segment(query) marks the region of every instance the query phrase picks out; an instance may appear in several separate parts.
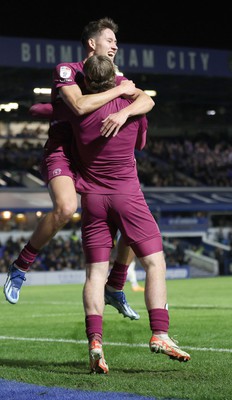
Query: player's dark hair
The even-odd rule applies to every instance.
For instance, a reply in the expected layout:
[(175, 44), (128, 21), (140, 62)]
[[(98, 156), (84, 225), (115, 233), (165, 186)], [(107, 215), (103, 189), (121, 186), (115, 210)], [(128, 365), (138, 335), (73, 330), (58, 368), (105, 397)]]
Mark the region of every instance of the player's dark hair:
[(114, 66), (112, 62), (108, 56), (97, 55), (93, 55), (86, 60), (83, 67), (83, 71), (85, 75), (85, 81), (87, 90), (92, 93), (96, 93), (105, 91), (112, 88), (116, 86), (115, 80), (116, 74)]
[(111, 30), (116, 34), (118, 31), (118, 26), (112, 19), (108, 17), (105, 17), (95, 21), (90, 21), (84, 28), (81, 35), (81, 42), (83, 46), (86, 50), (87, 44), (89, 39), (94, 37), (101, 33), (103, 30), (107, 29), (107, 28)]

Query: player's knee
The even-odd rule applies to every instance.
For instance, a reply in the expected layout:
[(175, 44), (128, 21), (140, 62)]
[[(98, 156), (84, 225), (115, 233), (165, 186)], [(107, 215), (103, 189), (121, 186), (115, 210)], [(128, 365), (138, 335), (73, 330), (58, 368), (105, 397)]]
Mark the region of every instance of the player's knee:
[(69, 202), (70, 203), (65, 203), (55, 210), (56, 218), (56, 219), (61, 225), (66, 223), (69, 222), (73, 215), (76, 211), (77, 207), (77, 205), (78, 204)]

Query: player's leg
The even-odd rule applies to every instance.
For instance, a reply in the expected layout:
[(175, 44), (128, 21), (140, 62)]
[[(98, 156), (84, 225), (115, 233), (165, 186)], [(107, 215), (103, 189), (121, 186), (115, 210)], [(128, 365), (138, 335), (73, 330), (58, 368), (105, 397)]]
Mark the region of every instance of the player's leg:
[(112, 199), (113, 207), (115, 211), (115, 219), (119, 214), (118, 226), (126, 243), (131, 246), (135, 254), (139, 259), (144, 268), (146, 273), (145, 288), (145, 301), (149, 316), (150, 325), (152, 333), (150, 344), (151, 351), (157, 352), (161, 352), (168, 355), (172, 358), (181, 361), (188, 361), (191, 357), (178, 347), (174, 341), (170, 339), (168, 335), (169, 323), (169, 316), (167, 306), (166, 273), (166, 266), (163, 249), (162, 237), (158, 225), (153, 217), (145, 200), (144, 196), (141, 192), (133, 196), (119, 196), (115, 195)]
[[(107, 195), (93, 194), (82, 194), (81, 198), (82, 214), (82, 241), (85, 254), (86, 252), (86, 247), (89, 249), (95, 248), (94, 258), (89, 261), (93, 262), (108, 261), (111, 251), (114, 246), (114, 240), (117, 231), (117, 227), (113, 222), (109, 225)], [(110, 284), (113, 286), (108, 286), (109, 281), (107, 282), (107, 286), (105, 292), (105, 304), (111, 305), (126, 317), (133, 319), (139, 319), (139, 315), (134, 311), (130, 307), (126, 300), (125, 295), (122, 289), (126, 280), (126, 274), (128, 266), (130, 261), (133, 254), (132, 250), (122, 242), (120, 240), (119, 247), (119, 253), (121, 258), (117, 257), (110, 274)], [(104, 253), (107, 248), (107, 255)]]
[[(140, 318), (139, 314), (131, 308), (127, 302), (123, 289), (127, 278), (127, 273), (129, 265), (133, 261), (135, 254), (129, 243), (139, 240), (136, 235), (132, 236), (131, 233), (134, 229), (133, 219), (139, 209), (140, 203), (141, 201), (143, 205), (145, 201), (143, 195), (139, 193), (139, 195), (127, 196), (129, 195), (116, 195), (112, 196), (113, 203), (113, 207), (116, 211), (120, 210), (120, 218), (117, 212), (115, 214), (115, 218), (122, 234), (117, 243), (117, 256), (109, 275), (106, 286), (105, 297), (106, 304), (110, 304), (116, 308), (126, 317), (136, 320)], [(137, 218), (136, 225), (139, 226), (142, 220), (140, 212), (140, 217)], [(128, 243), (126, 244), (123, 238), (123, 233), (128, 239)], [(142, 241), (147, 238), (141, 237)], [(138, 200), (138, 206), (136, 205)]]
[(154, 352), (160, 352), (169, 356), (173, 359), (180, 361), (188, 361), (190, 358), (189, 354), (180, 349), (174, 341), (170, 339), (168, 334), (169, 326), (169, 317), (167, 303), (166, 274), (166, 264), (163, 252), (163, 248), (162, 237), (157, 223), (152, 215), (146, 202), (143, 194), (139, 193), (135, 198), (130, 198), (118, 199), (122, 205), (120, 209), (120, 214), (122, 227), (121, 230), (126, 243), (130, 244), (133, 250), (140, 261), (146, 272), (145, 287), (145, 301), (149, 317), (150, 325), (152, 336), (150, 340), (150, 349)]
[(60, 176), (52, 179), (49, 183), (49, 191), (53, 204), (53, 210), (44, 216), (44, 218), (40, 220), (30, 239), (21, 251), (17, 258), (9, 268), (8, 275), (4, 287), (4, 293), (7, 301), (8, 301), (12, 304), (16, 304), (19, 299), (19, 295), (21, 287), (26, 278), (25, 277), (26, 272), (28, 271), (35, 260), (40, 251), (55, 235), (71, 218), (77, 207), (77, 196), (74, 185), (73, 180), (70, 176)]
[[(152, 334), (150, 341), (150, 350), (153, 352), (168, 355), (171, 359), (181, 361), (186, 361), (190, 360), (190, 355), (181, 349), (174, 340), (170, 338), (168, 334), (169, 326), (169, 317), (167, 303), (166, 274), (166, 266), (163, 251), (159, 251), (144, 257), (140, 258), (140, 262), (144, 267), (146, 272), (145, 289), (145, 300), (150, 322), (150, 327)], [(140, 253), (142, 251), (140, 246)]]
[(82, 241), (86, 264), (86, 279), (83, 290), (83, 300), (85, 315), (86, 334), (88, 339), (90, 366), (91, 372), (96, 373), (108, 373), (108, 367), (105, 361), (102, 346), (102, 335), (103, 331), (102, 327), (103, 319), (103, 315), (105, 304), (104, 298), (105, 284), (108, 275), (110, 254), (113, 246), (113, 240), (116, 230), (108, 225), (107, 213), (108, 213), (107, 203), (104, 196), (91, 194), (82, 194), (81, 198), (82, 214)]
[(126, 246), (126, 245), (121, 235), (117, 243), (117, 254), (116, 259), (110, 272), (107, 280), (105, 292), (105, 303), (111, 305), (117, 309), (124, 317), (128, 317), (132, 320), (138, 320), (140, 317), (138, 313), (134, 310), (130, 306), (126, 299), (125, 293), (123, 291), (124, 286), (127, 279), (127, 274), (129, 265), (134, 258), (134, 253), (130, 246)]
[(85, 313), (85, 317), (86, 333), (88, 341), (89, 351), (90, 369), (92, 373), (101, 373), (105, 374), (109, 372), (108, 366), (105, 360), (102, 345), (103, 324), (104, 300), (104, 294), (105, 282), (108, 274), (109, 262), (101, 262), (99, 263), (91, 263), (86, 265), (86, 279), (83, 290), (83, 301)]

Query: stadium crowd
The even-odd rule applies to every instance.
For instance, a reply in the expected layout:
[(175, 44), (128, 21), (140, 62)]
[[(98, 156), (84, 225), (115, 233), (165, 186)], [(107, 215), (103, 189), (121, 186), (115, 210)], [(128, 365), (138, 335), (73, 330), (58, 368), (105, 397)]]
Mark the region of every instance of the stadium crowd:
[[(192, 138), (183, 136), (178, 138), (169, 137), (163, 138), (148, 135), (147, 145), (142, 152), (136, 152), (137, 165), (140, 180), (143, 186), (154, 186), (158, 187), (173, 186), (212, 186), (227, 187), (231, 186), (232, 180), (232, 144), (230, 138), (219, 138), (213, 142), (209, 136), (202, 134)], [(0, 149), (0, 173), (7, 170), (22, 173), (38, 168), (41, 159), (43, 143), (35, 139), (34, 142), (26, 139), (24, 132), (23, 137), (18, 144), (15, 140), (8, 139), (2, 145)]]
[(228, 139), (211, 142), (211, 139), (202, 134), (202, 137), (191, 138), (155, 138), (149, 137), (146, 149), (141, 155), (137, 155), (138, 168), (141, 182), (146, 186), (155, 186), (159, 187), (168, 186), (218, 186), (222, 187), (231, 186), (232, 178), (232, 144)]
[[(63, 236), (59, 234), (51, 240), (49, 244), (41, 251), (32, 266), (30, 271), (49, 271), (72, 270), (81, 270), (85, 268), (85, 263), (80, 232), (74, 230), (68, 235)], [(164, 241), (164, 247), (166, 262), (168, 267), (180, 267), (188, 264), (188, 258), (185, 253), (185, 250), (192, 250), (197, 254), (214, 258), (218, 260), (219, 264), (219, 275), (226, 275), (230, 274), (230, 265), (232, 262), (232, 251), (224, 251), (218, 247), (212, 249), (208, 249), (201, 240), (201, 238), (192, 238), (187, 239), (181, 238), (168, 238), (166, 237)], [(25, 244), (26, 240), (24, 236), (17, 237), (9, 236), (7, 240), (0, 242), (0, 273), (7, 273), (9, 265), (14, 261)], [(227, 234), (223, 233), (223, 240), (220, 234), (220, 229), (218, 229), (216, 239), (219, 243), (226, 244), (232, 248), (232, 231), (228, 230)], [(115, 247), (111, 255), (111, 265), (115, 257)], [(166, 242), (172, 245), (172, 248), (166, 245)]]
[[(140, 152), (135, 151), (138, 172), (142, 187), (179, 187), (183, 186), (194, 187), (207, 186), (230, 187), (232, 182), (232, 144), (229, 136), (214, 136), (214, 141), (209, 135), (201, 134), (194, 137), (183, 136), (175, 137), (158, 137), (149, 135), (145, 149)], [(30, 172), (40, 177), (38, 169), (41, 160), (44, 142), (44, 136), (45, 130), (38, 128), (34, 130), (24, 127), (21, 132), (16, 135), (0, 136), (2, 143), (0, 149), (0, 179), (4, 174), (4, 179), (8, 186), (18, 186), (24, 187), (23, 176), (26, 172)], [(80, 239), (76, 240), (74, 234), (68, 239), (60, 238), (54, 238), (47, 247), (40, 254), (33, 266), (32, 270), (42, 271), (66, 269), (84, 269), (83, 253)], [(25, 241), (24, 237), (16, 240), (12, 238), (8, 239), (6, 243), (0, 243), (0, 272), (6, 272)], [(184, 264), (184, 257), (181, 247), (172, 253), (167, 252), (166, 256), (168, 265), (175, 263), (179, 265)], [(232, 226), (231, 218), (227, 218), (217, 226)], [(215, 256), (222, 265), (223, 252), (216, 250)], [(231, 246), (231, 237), (220, 240), (220, 236), (217, 241)], [(202, 255), (208, 255), (206, 250), (199, 245), (196, 251), (202, 251)], [(5, 171), (9, 171), (14, 179), (5, 179)], [(12, 228), (18, 229), (17, 226)]]
[[(56, 271), (68, 269), (69, 270), (84, 269), (84, 260), (81, 240), (74, 230), (69, 238), (60, 235), (52, 239), (48, 245), (42, 250), (36, 260), (31, 267), (31, 271)], [(17, 238), (9, 237), (4, 244), (0, 242), (0, 273), (7, 273), (9, 267), (17, 257), (20, 251), (25, 244), (26, 240), (24, 236)]]

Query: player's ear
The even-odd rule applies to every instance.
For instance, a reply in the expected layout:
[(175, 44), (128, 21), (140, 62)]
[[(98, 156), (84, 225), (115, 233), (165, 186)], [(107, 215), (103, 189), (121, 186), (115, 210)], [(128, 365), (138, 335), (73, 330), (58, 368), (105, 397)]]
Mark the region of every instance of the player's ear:
[(96, 46), (95, 39), (93, 38), (89, 38), (88, 42), (89, 46), (92, 50), (95, 50)]

